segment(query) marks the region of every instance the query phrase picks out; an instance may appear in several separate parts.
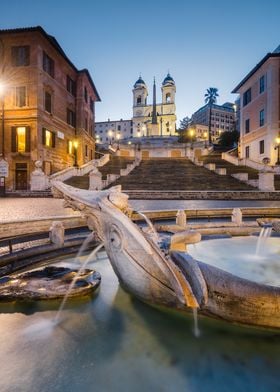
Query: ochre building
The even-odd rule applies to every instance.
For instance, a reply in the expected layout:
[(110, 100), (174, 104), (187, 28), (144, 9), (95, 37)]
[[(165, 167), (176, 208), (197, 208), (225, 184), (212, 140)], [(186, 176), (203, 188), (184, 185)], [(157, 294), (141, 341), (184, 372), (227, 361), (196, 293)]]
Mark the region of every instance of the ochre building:
[(8, 176), (5, 180), (6, 191), (19, 190), (27, 190), (30, 186), (30, 174), (34, 169), (34, 163), (38, 160), (43, 161), (43, 168), (46, 174), (51, 174), (73, 165), (81, 165), (94, 158), (95, 146), (94, 130), (95, 126), (95, 101), (101, 101), (92, 79), (87, 69), (78, 70), (66, 55), (54, 37), (50, 36), (39, 25), (38, 27), (4, 30), (0, 30), (0, 100), (1, 104), (0, 143), (1, 158), (7, 160), (9, 167)]

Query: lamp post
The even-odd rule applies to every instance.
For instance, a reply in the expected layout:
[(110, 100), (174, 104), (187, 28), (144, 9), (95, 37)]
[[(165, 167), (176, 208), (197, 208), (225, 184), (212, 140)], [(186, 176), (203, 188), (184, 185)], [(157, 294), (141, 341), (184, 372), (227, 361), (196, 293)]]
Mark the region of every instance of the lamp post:
[(77, 139), (76, 138), (73, 142), (74, 152), (74, 166), (77, 167), (78, 167), (77, 156), (78, 144), (79, 144)]
[(1, 153), (3, 160), (5, 157), (5, 139), (4, 135), (5, 131), (4, 126), (4, 90), (5, 92), (4, 84), (0, 83), (0, 93), (1, 111), (1, 124), (2, 146)]
[(112, 144), (112, 133), (113, 135), (112, 130), (110, 130), (108, 131), (109, 141), (109, 146), (113, 145)]
[(191, 143), (191, 149), (193, 149), (193, 141), (194, 131), (192, 128), (189, 133), (190, 133)]
[(204, 147), (206, 150), (207, 146), (207, 136), (208, 136), (206, 131), (205, 130), (203, 134), (204, 140)]
[(277, 136), (275, 140), (277, 145), (275, 146), (275, 150), (277, 150), (277, 158), (276, 165), (280, 165), (280, 135)]
[(117, 150), (121, 149), (119, 147), (120, 137), (120, 133), (118, 132), (116, 136), (117, 140)]
[(138, 151), (140, 151), (141, 150), (140, 145), (140, 141), (141, 133), (139, 129), (137, 132), (138, 141), (137, 146), (138, 144)]

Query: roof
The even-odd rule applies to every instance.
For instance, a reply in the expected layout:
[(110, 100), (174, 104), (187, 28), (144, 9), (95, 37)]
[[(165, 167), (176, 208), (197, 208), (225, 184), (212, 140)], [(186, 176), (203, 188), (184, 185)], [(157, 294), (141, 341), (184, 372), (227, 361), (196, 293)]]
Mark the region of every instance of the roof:
[(238, 93), (238, 90), (250, 79), (265, 62), (270, 58), (276, 57), (280, 57), (280, 53), (277, 51), (278, 47), (273, 53), (268, 52), (259, 63), (252, 69), (238, 85), (233, 89), (232, 93)]
[(168, 73), (164, 80), (163, 79), (162, 85), (170, 84), (174, 85), (175, 84), (174, 80), (169, 73)]
[(74, 64), (72, 63), (63, 50), (56, 39), (56, 38), (48, 34), (47, 33), (41, 26), (37, 26), (33, 27), (20, 28), (10, 29), (0, 29), (0, 35), (11, 34), (31, 33), (36, 32), (40, 33), (43, 37), (45, 37), (54, 48), (64, 59), (77, 73), (84, 73), (86, 74), (91, 85), (96, 95), (97, 99), (97, 101), (101, 101), (101, 100), (96, 88), (89, 72), (87, 69), (78, 70)]
[(135, 82), (134, 87), (135, 89), (137, 86), (138, 85), (142, 85), (146, 86), (144, 81), (143, 80), (141, 76), (139, 76), (138, 80)]

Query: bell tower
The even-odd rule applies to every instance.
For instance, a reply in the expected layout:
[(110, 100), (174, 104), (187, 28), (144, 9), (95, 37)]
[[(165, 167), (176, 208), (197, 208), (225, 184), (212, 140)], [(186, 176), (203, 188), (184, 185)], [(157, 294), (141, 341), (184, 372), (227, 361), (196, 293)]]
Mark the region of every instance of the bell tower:
[(161, 89), (162, 91), (162, 119), (161, 117), (162, 125), (162, 136), (171, 136), (176, 134), (176, 112), (175, 99), (176, 87), (174, 79), (171, 76), (169, 72), (168, 73), (164, 80), (163, 80)]

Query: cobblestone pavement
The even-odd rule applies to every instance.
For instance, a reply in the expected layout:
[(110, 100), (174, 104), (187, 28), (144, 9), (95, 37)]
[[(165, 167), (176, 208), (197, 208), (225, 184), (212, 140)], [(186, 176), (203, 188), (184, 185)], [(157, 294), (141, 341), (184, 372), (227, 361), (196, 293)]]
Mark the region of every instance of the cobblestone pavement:
[[(10, 221), (40, 218), (45, 217), (60, 216), (79, 215), (79, 212), (76, 212), (69, 208), (63, 208), (63, 199), (41, 198), (0, 198), (0, 223), (6, 221)], [(197, 208), (217, 208), (250, 207), (280, 207), (280, 201), (260, 201), (256, 200), (248, 201), (230, 201), (200, 200), (130, 200), (130, 203), (134, 209), (142, 211), (149, 210), (162, 210), (188, 208), (196, 209)]]
[(69, 208), (63, 208), (63, 199), (41, 198), (0, 198), (0, 223), (6, 221), (12, 221), (28, 219), (33, 219), (45, 217), (60, 216), (79, 215), (79, 212), (76, 212)]

